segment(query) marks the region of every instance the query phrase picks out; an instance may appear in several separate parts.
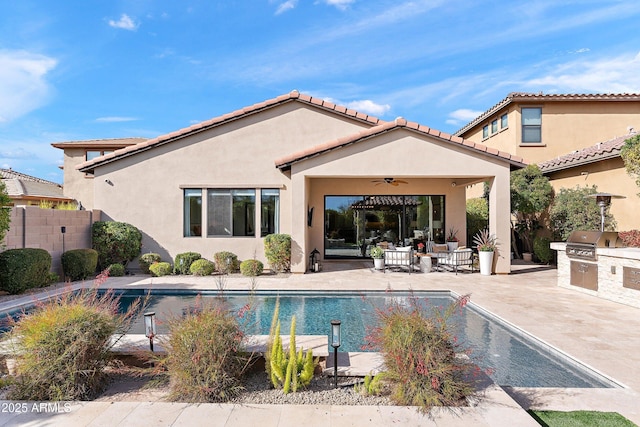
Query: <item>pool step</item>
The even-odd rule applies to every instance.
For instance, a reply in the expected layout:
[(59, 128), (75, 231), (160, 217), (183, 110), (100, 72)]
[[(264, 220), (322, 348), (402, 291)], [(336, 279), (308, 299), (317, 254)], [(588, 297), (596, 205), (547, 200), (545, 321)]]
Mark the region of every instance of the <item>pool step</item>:
[[(338, 352), (338, 376), (359, 376), (363, 377), (367, 375), (374, 375), (383, 370), (384, 364), (382, 353), (366, 352)], [(324, 374), (330, 376), (334, 374), (334, 356), (332, 352), (326, 359), (326, 367), (323, 371)]]

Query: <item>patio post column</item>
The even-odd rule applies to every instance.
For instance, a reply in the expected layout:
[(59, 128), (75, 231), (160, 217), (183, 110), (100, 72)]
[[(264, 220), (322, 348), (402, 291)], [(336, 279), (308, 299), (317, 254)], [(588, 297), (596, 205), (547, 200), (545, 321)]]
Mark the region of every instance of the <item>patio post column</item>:
[(510, 205), (510, 172), (509, 167), (505, 167), (504, 172), (497, 175), (490, 182), (489, 205), (489, 231), (496, 236), (499, 244), (496, 253), (494, 261), (494, 271), (498, 274), (508, 274), (511, 270), (511, 262), (510, 258), (511, 244), (510, 221), (511, 210)]

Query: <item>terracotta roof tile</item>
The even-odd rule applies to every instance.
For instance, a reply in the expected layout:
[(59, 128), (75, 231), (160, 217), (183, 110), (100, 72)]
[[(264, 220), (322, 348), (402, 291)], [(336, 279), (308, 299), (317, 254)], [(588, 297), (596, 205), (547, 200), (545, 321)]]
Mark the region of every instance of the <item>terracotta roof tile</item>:
[(335, 140), (312, 147), (275, 160), (276, 167), (282, 169), (287, 169), (294, 163), (319, 155), (332, 150), (341, 148), (346, 146), (383, 133), (396, 129), (404, 128), (425, 135), (434, 136), (446, 142), (460, 145), (473, 150), (489, 154), (507, 161), (517, 167), (523, 167), (527, 164), (522, 158), (479, 144), (446, 134), (431, 128), (418, 125), (414, 122), (408, 122), (402, 118), (398, 118), (392, 122), (386, 122), (379, 125), (356, 133), (349, 136), (342, 137)]
[(143, 151), (160, 144), (189, 135), (194, 132), (199, 132), (207, 128), (228, 122), (263, 110), (269, 108), (294, 100), (330, 110), (370, 124), (374, 126), (384, 122), (382, 120), (332, 103), (309, 95), (300, 94), (296, 89), (287, 94), (284, 94), (272, 99), (246, 107), (234, 111), (203, 122), (197, 125), (190, 126), (146, 141), (120, 149), (115, 151), (115, 155), (112, 157), (103, 156), (80, 164), (76, 168), (83, 171), (90, 171), (95, 167), (107, 162), (116, 160), (124, 156), (130, 155), (139, 151)]
[(621, 102), (636, 102), (640, 101), (640, 93), (627, 93), (587, 94), (551, 94), (519, 92), (511, 92), (502, 100), (453, 133), (459, 136), (482, 122), (490, 116), (501, 110), (508, 105), (514, 102), (526, 101), (529, 102), (565, 102), (569, 101), (592, 102), (612, 101)]
[(538, 164), (541, 170), (546, 173), (552, 172), (569, 168), (576, 166), (610, 158), (618, 157), (626, 140), (633, 136), (633, 133), (602, 142), (583, 149), (574, 151), (547, 161)]

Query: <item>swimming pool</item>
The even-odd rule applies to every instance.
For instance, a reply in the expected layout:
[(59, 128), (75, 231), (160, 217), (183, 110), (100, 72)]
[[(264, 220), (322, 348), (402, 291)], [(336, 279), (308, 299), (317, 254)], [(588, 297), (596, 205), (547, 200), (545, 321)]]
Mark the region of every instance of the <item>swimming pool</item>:
[[(600, 388), (619, 387), (616, 383), (583, 365), (569, 356), (549, 346), (526, 333), (513, 327), (490, 313), (471, 303), (454, 320), (455, 332), (463, 348), (468, 347), (472, 349), (472, 358), (479, 366), (490, 371), (490, 375), (496, 384), (503, 386), (525, 387)], [(280, 299), (281, 334), (288, 336), (291, 316), (296, 315), (297, 335), (328, 335), (332, 318), (342, 321), (342, 344), (340, 351), (363, 351), (362, 346), (367, 325), (373, 324), (375, 307), (387, 304), (392, 297), (402, 303), (413, 297), (428, 301), (432, 306), (446, 306), (455, 299), (451, 292), (367, 292), (363, 294), (344, 292), (294, 292), (281, 291), (277, 292), (258, 292), (252, 296), (255, 309), (246, 321), (248, 334), (268, 334), (277, 295)], [(147, 311), (155, 311), (159, 324), (159, 333), (163, 332), (162, 319), (172, 315), (180, 315), (182, 310), (196, 303), (196, 293), (189, 291), (152, 291)], [(233, 309), (237, 310), (249, 302), (249, 296), (246, 292), (226, 291), (225, 295)], [(124, 308), (136, 298), (145, 294), (143, 290), (126, 291), (121, 294), (121, 304)], [(144, 333), (143, 319), (139, 319), (132, 327), (131, 333)], [(200, 293), (203, 299), (216, 297), (216, 291), (208, 293)]]

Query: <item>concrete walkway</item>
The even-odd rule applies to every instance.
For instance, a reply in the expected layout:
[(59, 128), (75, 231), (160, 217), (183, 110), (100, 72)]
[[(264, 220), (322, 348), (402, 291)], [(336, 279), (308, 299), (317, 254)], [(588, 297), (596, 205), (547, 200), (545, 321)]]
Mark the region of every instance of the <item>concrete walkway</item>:
[[(515, 264), (512, 275), (482, 276), (478, 274), (428, 273), (382, 273), (373, 270), (371, 261), (336, 262), (324, 262), (324, 271), (315, 274), (260, 277), (256, 283), (259, 290), (295, 289), (300, 290), (451, 290), (459, 294), (471, 294), (471, 301), (562, 351), (626, 387), (617, 389), (597, 389), (501, 388), (490, 384), (476, 406), (456, 410), (442, 409), (423, 416), (413, 408), (397, 407), (262, 405), (189, 404), (157, 402), (75, 402), (56, 411), (31, 407), (32, 403), (27, 403), (27, 413), (8, 412), (0, 413), (0, 426), (61, 425), (67, 426), (198, 425), (241, 426), (251, 425), (272, 426), (306, 425), (339, 426), (376, 425), (491, 426), (538, 426), (523, 408), (566, 410), (584, 409), (618, 412), (640, 426), (640, 309), (622, 305), (556, 286), (556, 273), (554, 269), (532, 264)], [(184, 277), (148, 278), (144, 275), (109, 279), (105, 286), (120, 288), (144, 288), (217, 289), (214, 278)], [(251, 283), (247, 277), (233, 276), (226, 280), (226, 289), (250, 289)]]

